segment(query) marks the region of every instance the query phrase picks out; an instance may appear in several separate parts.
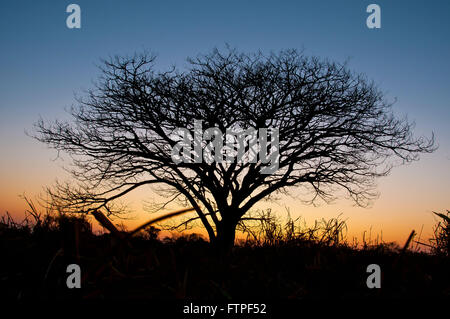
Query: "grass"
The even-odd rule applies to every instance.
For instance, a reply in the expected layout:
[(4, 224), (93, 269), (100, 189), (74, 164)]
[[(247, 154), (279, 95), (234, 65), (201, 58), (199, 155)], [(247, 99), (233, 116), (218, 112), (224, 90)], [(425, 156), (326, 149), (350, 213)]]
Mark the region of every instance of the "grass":
[[(350, 244), (345, 237), (346, 223), (339, 218), (318, 221), (311, 227), (307, 227), (298, 220), (289, 219), (283, 224), (269, 211), (261, 212), (255, 216), (251, 216), (238, 226), (247, 238), (237, 243), (226, 263), (214, 256), (208, 242), (197, 234), (157, 240), (158, 229), (151, 222), (138, 230), (133, 237), (117, 230), (102, 234), (94, 234), (86, 216), (43, 213), (39, 214), (33, 204), (29, 202), (30, 210), (23, 222), (17, 223), (8, 213), (1, 218), (0, 227), (2, 262), (0, 266), (1, 285), (0, 294), (4, 299), (27, 300), (54, 299), (175, 299), (179, 298), (226, 300), (240, 298), (285, 299), (305, 299), (334, 298), (339, 299), (370, 298), (450, 298), (450, 264), (448, 254), (444, 253), (444, 242), (448, 235), (448, 220), (444, 219), (436, 228), (436, 237), (428, 244), (434, 248), (428, 253), (411, 249), (413, 233), (403, 247), (366, 238), (359, 244), (354, 241)], [(67, 277), (66, 266), (72, 263), (80, 264), (82, 271), (82, 289), (67, 289), (65, 282)], [(382, 273), (382, 289), (368, 289), (366, 285), (366, 266), (373, 263), (381, 265)]]

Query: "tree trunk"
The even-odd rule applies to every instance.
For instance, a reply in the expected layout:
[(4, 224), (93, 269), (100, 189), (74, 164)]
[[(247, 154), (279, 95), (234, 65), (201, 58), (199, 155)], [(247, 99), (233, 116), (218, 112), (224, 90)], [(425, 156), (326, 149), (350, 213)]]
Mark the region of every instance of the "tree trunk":
[(235, 239), (235, 234), (237, 222), (226, 220), (222, 220), (220, 224), (217, 227), (217, 232), (216, 237), (213, 244), (214, 248), (220, 256), (225, 257), (229, 255), (234, 245)]

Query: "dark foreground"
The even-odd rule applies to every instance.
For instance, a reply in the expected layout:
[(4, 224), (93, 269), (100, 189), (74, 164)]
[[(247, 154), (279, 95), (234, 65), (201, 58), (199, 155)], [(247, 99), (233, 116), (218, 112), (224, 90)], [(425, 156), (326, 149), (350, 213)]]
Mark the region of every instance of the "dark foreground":
[[(55, 226), (21, 226), (3, 221), (0, 230), (0, 266), (1, 284), (0, 293), (2, 300), (70, 300), (74, 299), (99, 300), (161, 299), (212, 300), (226, 302), (234, 300), (315, 299), (327, 298), (340, 299), (376, 299), (407, 298), (450, 299), (450, 261), (448, 257), (408, 251), (403, 252), (389, 245), (380, 245), (357, 249), (344, 245), (327, 245), (305, 240), (290, 240), (271, 245), (256, 246), (249, 243), (235, 247), (228, 258), (217, 258), (210, 249), (209, 244), (198, 236), (182, 237), (176, 240), (158, 241), (151, 230), (124, 243), (108, 234), (93, 235), (88, 224), (76, 223), (68, 219)], [(378, 264), (381, 268), (381, 288), (368, 289), (366, 282), (369, 275), (366, 271), (369, 264)], [(66, 282), (69, 274), (66, 267), (71, 264), (78, 264), (81, 270), (81, 288), (68, 289)]]

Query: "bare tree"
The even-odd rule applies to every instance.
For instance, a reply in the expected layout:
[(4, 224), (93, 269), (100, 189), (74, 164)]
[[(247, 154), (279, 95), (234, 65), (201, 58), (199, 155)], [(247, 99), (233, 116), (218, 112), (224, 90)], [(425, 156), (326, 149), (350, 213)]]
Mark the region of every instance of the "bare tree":
[[(434, 138), (414, 137), (412, 133), (413, 125), (405, 119), (395, 117), (382, 92), (364, 76), (349, 71), (346, 65), (306, 56), (292, 49), (271, 55), (241, 53), (231, 49), (224, 52), (217, 50), (188, 60), (190, 66), (184, 71), (170, 70), (166, 72), (155, 71), (155, 57), (148, 54), (112, 58), (102, 62), (100, 80), (71, 110), (74, 121), (45, 123), (41, 119), (36, 125), (36, 138), (56, 149), (71, 154), (74, 166), (73, 175), (81, 182), (78, 190), (61, 185), (52, 195), (83, 211), (103, 208), (113, 213), (112, 201), (144, 185), (157, 184), (170, 200), (178, 198), (195, 208), (197, 219), (201, 220), (213, 244), (222, 249), (233, 246), (236, 226), (245, 213), (259, 201), (288, 188), (301, 185), (309, 187), (314, 195), (313, 201), (319, 198), (328, 201), (334, 198), (338, 188), (345, 190), (357, 204), (364, 205), (374, 197), (374, 178), (388, 174), (394, 163), (390, 158), (397, 158), (404, 162), (417, 161), (419, 153), (434, 151)], [(263, 174), (261, 170), (265, 162), (245, 160), (231, 163), (209, 162), (183, 162), (176, 164), (170, 154), (178, 141), (172, 133), (178, 128), (186, 128), (193, 132), (195, 120), (202, 120), (205, 127), (215, 127), (221, 130), (275, 127), (279, 129), (279, 168), (272, 174)]]

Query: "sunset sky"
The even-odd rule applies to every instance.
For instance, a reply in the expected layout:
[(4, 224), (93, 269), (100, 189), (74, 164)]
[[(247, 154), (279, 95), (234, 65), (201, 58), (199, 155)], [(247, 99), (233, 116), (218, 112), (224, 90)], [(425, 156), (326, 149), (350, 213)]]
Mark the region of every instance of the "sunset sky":
[[(49, 120), (69, 118), (64, 110), (75, 102), (74, 95), (90, 87), (99, 74), (96, 64), (103, 58), (148, 50), (158, 54), (157, 68), (166, 69), (174, 64), (181, 69), (186, 65), (186, 57), (208, 52), (215, 47), (223, 48), (226, 43), (245, 52), (260, 50), (267, 52), (290, 48), (304, 49), (305, 54), (325, 57), (342, 62), (348, 59), (350, 69), (364, 73), (376, 82), (390, 100), (397, 99), (394, 109), (399, 116), (406, 116), (416, 123), (415, 134), (429, 136), (434, 132), (439, 149), (432, 154), (423, 155), (420, 161), (394, 169), (391, 175), (378, 181), (379, 198), (368, 208), (354, 207), (351, 201), (343, 198), (332, 205), (306, 206), (294, 198), (300, 195), (293, 191), (291, 198), (282, 198), (270, 207), (283, 214), (288, 206), (293, 217), (301, 215), (311, 224), (315, 219), (335, 217), (341, 214), (348, 222), (350, 236), (360, 236), (363, 231), (371, 228), (374, 234), (383, 232), (383, 240), (403, 243), (412, 229), (423, 232), (422, 238), (428, 238), (436, 221), (431, 211), (442, 212), (450, 208), (450, 30), (450, 1), (323, 1), (81, 1), (17, 1), (1, 1), (0, 11), (0, 213), (8, 212), (19, 218), (24, 215), (25, 203), (18, 195), (34, 198), (57, 179), (64, 181), (70, 177), (61, 168), (70, 164), (69, 158), (63, 154), (57, 159), (57, 153), (24, 134), (33, 131), (33, 124), (40, 116)], [(124, 222), (132, 226), (150, 218), (143, 210), (143, 200), (158, 199), (149, 188), (127, 197), (135, 219)], [(81, 29), (67, 29), (66, 24), (66, 6), (76, 2), (81, 8)], [(366, 6), (376, 2), (381, 8), (381, 29), (368, 29), (366, 25)]]

